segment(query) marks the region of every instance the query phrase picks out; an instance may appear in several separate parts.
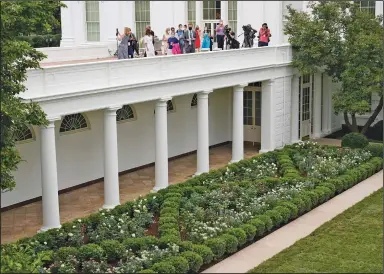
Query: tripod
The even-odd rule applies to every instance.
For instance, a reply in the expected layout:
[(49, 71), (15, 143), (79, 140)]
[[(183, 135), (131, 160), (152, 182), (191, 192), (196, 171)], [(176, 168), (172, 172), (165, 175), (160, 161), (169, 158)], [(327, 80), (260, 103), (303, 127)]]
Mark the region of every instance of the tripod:
[(118, 38), (119, 32), (117, 27), (116, 29), (116, 50), (114, 54), (114, 56), (118, 56), (118, 46), (119, 48)]

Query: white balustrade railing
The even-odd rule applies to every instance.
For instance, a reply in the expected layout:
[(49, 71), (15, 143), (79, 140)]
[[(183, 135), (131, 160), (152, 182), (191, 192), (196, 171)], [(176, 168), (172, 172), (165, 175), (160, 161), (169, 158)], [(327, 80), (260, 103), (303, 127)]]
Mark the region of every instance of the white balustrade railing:
[(87, 63), (69, 64), (57, 66), (49, 66), (42, 69), (28, 71), (28, 77), (26, 85), (28, 89), (22, 96), (26, 99), (42, 98), (48, 96), (95, 90), (109, 88), (158, 82), (170, 82), (175, 79), (188, 81), (201, 77), (214, 76), (220, 74), (250, 70), (262, 69), (264, 67), (286, 65), (292, 61), (292, 53), (290, 45), (282, 45), (268, 47), (189, 54), (120, 60), (112, 60)]

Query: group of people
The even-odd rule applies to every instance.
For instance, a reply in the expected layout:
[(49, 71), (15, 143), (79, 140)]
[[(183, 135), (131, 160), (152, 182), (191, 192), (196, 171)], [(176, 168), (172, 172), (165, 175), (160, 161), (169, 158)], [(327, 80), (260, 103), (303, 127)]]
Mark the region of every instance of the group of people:
[[(161, 51), (162, 55), (170, 55), (185, 54), (203, 51), (212, 51), (213, 41), (214, 38), (206, 26), (202, 32), (198, 26), (193, 28), (192, 24), (185, 25), (179, 24), (177, 31), (174, 27), (166, 28), (165, 32), (162, 37), (161, 43), (162, 41)], [(139, 54), (139, 44), (136, 37), (129, 27), (124, 27), (124, 34), (120, 34), (118, 30), (116, 30), (117, 39), (122, 42), (120, 42), (117, 53), (118, 59), (124, 59), (133, 58), (135, 51), (138, 56)], [(149, 57), (157, 55), (155, 48), (155, 35), (150, 26), (146, 26), (145, 34), (141, 41), (144, 51), (144, 57)], [(258, 47), (268, 46), (271, 35), (270, 30), (265, 22), (261, 28), (258, 36), (259, 40)], [(222, 19), (216, 27), (216, 33), (217, 47), (224, 50), (225, 32), (225, 27), (223, 21)]]

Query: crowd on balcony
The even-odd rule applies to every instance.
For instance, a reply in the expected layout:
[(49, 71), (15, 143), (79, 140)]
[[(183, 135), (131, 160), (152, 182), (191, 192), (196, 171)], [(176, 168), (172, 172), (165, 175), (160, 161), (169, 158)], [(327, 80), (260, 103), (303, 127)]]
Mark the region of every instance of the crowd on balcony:
[[(212, 51), (214, 38), (210, 30), (206, 27), (201, 31), (199, 26), (194, 27), (190, 22), (188, 25), (179, 24), (177, 29), (174, 27), (167, 28), (162, 36), (160, 49), (156, 50), (155, 38), (157, 37), (151, 27), (152, 26), (146, 26), (145, 34), (139, 41), (129, 27), (124, 27), (124, 33), (120, 34), (118, 30), (116, 34), (117, 38), (120, 42), (117, 53), (118, 59), (123, 59), (134, 58), (135, 54), (140, 57), (139, 48), (139, 44), (140, 42), (144, 50), (143, 57), (151, 57), (159, 54), (164, 55), (188, 54), (203, 51)], [(225, 34), (225, 28), (223, 20), (220, 20), (216, 28), (215, 32), (218, 50), (225, 50), (224, 44), (228, 38)], [(258, 37), (259, 40), (258, 45), (259, 47), (268, 46), (271, 35), (270, 30), (265, 22), (260, 29)], [(235, 38), (234, 32), (230, 32), (230, 37)]]

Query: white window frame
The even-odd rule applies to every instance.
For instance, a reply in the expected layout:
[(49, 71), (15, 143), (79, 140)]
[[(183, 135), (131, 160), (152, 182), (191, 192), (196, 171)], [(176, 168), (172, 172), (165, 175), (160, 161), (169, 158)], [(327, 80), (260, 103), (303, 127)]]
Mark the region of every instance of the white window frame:
[[(145, 30), (146, 26), (150, 25), (150, 1), (146, 0), (142, 0), (144, 1), (134, 1), (134, 6), (135, 6), (134, 10), (135, 18), (135, 27), (136, 33), (135, 33), (138, 40), (139, 41), (145, 34)], [(140, 14), (140, 18), (138, 18), (138, 14)]]
[[(63, 116), (63, 118), (60, 122), (60, 124), (58, 128), (60, 136), (61, 135), (66, 135), (80, 132), (90, 130), (91, 128), (91, 126), (88, 117), (83, 113), (73, 113), (75, 114), (70, 114)], [(62, 132), (60, 131), (62, 123), (66, 116), (71, 115), (78, 115), (76, 114), (82, 115), (86, 122), (87, 126), (87, 127), (77, 129), (73, 130), (67, 131)]]
[[(85, 18), (86, 38), (87, 42), (99, 42), (100, 40), (100, 5), (99, 1), (85, 1), (84, 5), (85, 13)], [(90, 26), (97, 26), (95, 31), (90, 32)], [(90, 8), (94, 3), (97, 7), (97, 12), (95, 8), (95, 10), (91, 10)], [(96, 17), (94, 18), (90, 18), (92, 19), (91, 21), (89, 17), (88, 19), (88, 13), (90, 16), (93, 12), (94, 14), (92, 15)], [(97, 36), (95, 38), (89, 37), (92, 35), (90, 34), (95, 35)]]

